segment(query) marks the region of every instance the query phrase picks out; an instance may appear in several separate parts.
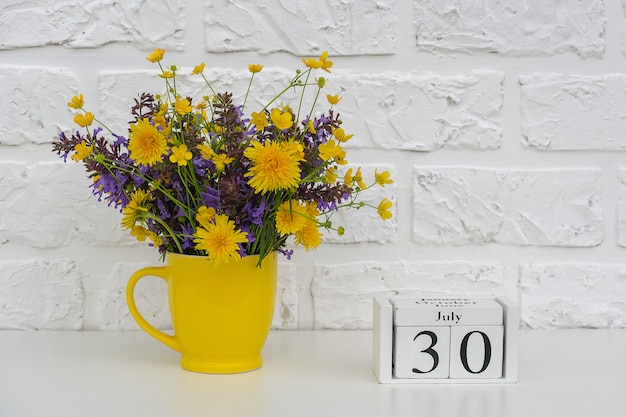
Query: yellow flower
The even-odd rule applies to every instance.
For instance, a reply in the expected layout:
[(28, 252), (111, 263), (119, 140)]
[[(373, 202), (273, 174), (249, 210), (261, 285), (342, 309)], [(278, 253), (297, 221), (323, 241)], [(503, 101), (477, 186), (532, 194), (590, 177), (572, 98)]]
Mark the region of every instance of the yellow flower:
[(149, 231), (144, 227), (142, 226), (136, 225), (132, 227), (130, 232), (131, 236), (135, 236), (138, 241), (145, 241), (148, 236)]
[(76, 114), (74, 118), (74, 122), (80, 126), (82, 127), (86, 127), (91, 125), (94, 119), (94, 115), (90, 112), (86, 112), (85, 114)]
[(306, 251), (317, 248), (321, 244), (322, 240), (322, 235), (317, 226), (315, 222), (308, 221), (302, 229), (294, 234), (295, 238), (295, 244), (304, 246)]
[[(322, 235), (319, 230), (317, 222), (312, 220), (307, 220), (302, 228), (294, 234), (296, 244), (304, 246), (306, 251), (317, 248), (322, 243)], [(315, 202), (308, 202), (305, 208), (310, 219), (315, 219), (319, 214)]]
[(85, 140), (82, 140), (81, 142), (76, 145), (75, 145), (74, 149), (75, 153), (71, 156), (72, 160), (76, 161), (77, 162), (81, 161), (88, 156), (93, 152), (93, 145), (87, 146)]
[(150, 193), (141, 189), (138, 189), (131, 195), (129, 203), (124, 208), (122, 212), (123, 217), (122, 220), (122, 226), (127, 229), (132, 229), (136, 223), (144, 221), (147, 217), (148, 208), (147, 206), (151, 198)]
[(313, 58), (302, 58), (302, 61), (305, 66), (312, 69), (316, 69), (320, 68), (320, 62), (316, 60)]
[(277, 108), (273, 108), (270, 113), (270, 117), (274, 125), (280, 130), (284, 130), (289, 128), (293, 125), (292, 114), (289, 112), (281, 112), (281, 110)]
[(353, 181), (355, 181), (360, 189), (362, 190), (368, 187), (367, 186), (363, 181), (362, 172), (361, 174), (361, 169), (360, 166), (357, 170), (357, 171), (353, 178)]
[(335, 173), (335, 168), (331, 167), (327, 169), (323, 178), (325, 183), (331, 184), (335, 183), (337, 179), (338, 176), (336, 172)]
[(182, 145), (172, 147), (172, 152), (169, 158), (170, 162), (179, 164), (177, 166), (187, 166), (187, 161), (191, 160), (193, 156), (191, 152), (187, 148), (186, 144), (180, 144)]
[(205, 227), (214, 219), (216, 215), (216, 210), (212, 207), (200, 206), (196, 215), (196, 219), (201, 226)]
[(249, 64), (248, 67), (250, 72), (252, 73), (256, 73), (260, 72), (263, 68), (263, 66), (258, 64)]
[(346, 142), (351, 139), (354, 135), (353, 134), (349, 135), (346, 135), (344, 129), (342, 128), (331, 128), (331, 130), (336, 139), (341, 142)]
[(168, 109), (168, 104), (166, 103), (161, 103), (159, 107), (159, 109), (152, 120), (155, 125), (158, 126), (162, 127), (164, 129), (168, 128), (167, 127), (167, 121), (165, 117), (165, 115)]
[(316, 134), (317, 133), (314, 126), (313, 122), (310, 118), (307, 123), (307, 128), (308, 132), (312, 134)]
[(168, 109), (168, 104), (166, 103), (161, 103), (158, 110), (157, 115), (165, 115)]
[(83, 94), (80, 94), (80, 95), (72, 97), (70, 102), (67, 103), (67, 106), (74, 109), (81, 109), (84, 105), (84, 101)]
[(150, 54), (146, 57), (147, 60), (153, 63), (154, 63), (158, 62), (162, 60), (165, 52), (163, 49), (159, 49), (157, 48)]
[(194, 235), (194, 241), (196, 244), (196, 249), (205, 251), (210, 259), (217, 263), (226, 262), (230, 259), (240, 259), (239, 248), (239, 243), (247, 243), (247, 233), (239, 230), (235, 230), (235, 223), (229, 219), (227, 215), (221, 214), (215, 217), (215, 221), (203, 227), (198, 228)]
[(263, 130), (266, 126), (267, 127), (269, 123), (266, 116), (264, 112), (259, 113), (255, 112), (251, 112), (251, 123), (255, 125), (257, 131)]
[(383, 187), (387, 184), (392, 184), (393, 182), (394, 181), (390, 179), (390, 173), (387, 171), (383, 171), (383, 172), (379, 174), (376, 169), (375, 174), (375, 182), (381, 186), (382, 187)]
[(158, 126), (164, 129), (168, 129), (167, 121), (163, 115), (161, 115), (157, 114), (153, 119), (153, 122), (155, 126)]
[(326, 143), (320, 144), (318, 148), (320, 157), (323, 161), (327, 161), (335, 159), (341, 160), (346, 157), (346, 153), (336, 141), (332, 140), (328, 140)]
[(202, 63), (198, 65), (193, 68), (192, 73), (194, 75), (199, 74), (203, 72), (205, 68), (205, 64), (203, 61)]
[(148, 238), (151, 240), (154, 247), (158, 247), (162, 245), (163, 243), (163, 239), (156, 233), (152, 231), (148, 231)]
[(167, 151), (167, 142), (162, 132), (152, 125), (148, 119), (144, 118), (135, 123), (131, 124), (131, 130), (129, 134), (129, 140), (128, 149), (130, 152), (130, 157), (138, 163), (146, 165), (153, 165), (161, 161), (162, 157)]
[(172, 78), (176, 75), (175, 74), (173, 71), (169, 70), (163, 70), (162, 73), (156, 75), (160, 76), (159, 77), (167, 79)]
[(179, 96), (177, 96), (174, 105), (175, 109), (179, 115), (184, 115), (191, 112), (192, 108), (189, 100), (185, 98), (186, 99), (183, 99)]
[(201, 144), (196, 147), (200, 150), (202, 156), (206, 159), (208, 160), (212, 159), (215, 154), (215, 153), (211, 147), (205, 143)]
[(300, 177), (300, 170), (299, 161), (303, 159), (298, 155), (294, 154), (295, 147), (275, 142), (268, 141), (264, 144), (255, 141), (245, 150), (244, 155), (251, 161), (252, 166), (245, 175), (252, 177), (248, 184), (258, 193), (264, 194), (269, 191), (292, 189), (297, 187)]
[(338, 104), (339, 101), (343, 98), (338, 95), (333, 95), (327, 94), (326, 97), (329, 104), (334, 105)]
[(223, 154), (214, 154), (214, 155), (211, 159), (215, 165), (216, 169), (218, 172), (222, 172), (225, 168), (225, 166), (235, 160), (234, 159), (234, 158), (222, 153)]
[(392, 217), (392, 213), (389, 209), (392, 207), (393, 203), (386, 198), (382, 198), (384, 199), (378, 204), (377, 211), (379, 215), (383, 220), (387, 220), (391, 218)]
[(348, 169), (344, 177), (344, 182), (348, 187), (352, 187), (353, 183), (352, 168)]
[(295, 158), (298, 160), (304, 160), (304, 147), (301, 143), (291, 139), (289, 141), (281, 143), (281, 146)]
[(301, 203), (296, 200), (292, 200), (284, 202), (278, 206), (275, 219), (276, 223), (276, 229), (279, 234), (284, 235), (292, 234), (302, 229), (307, 221), (306, 215), (307, 217), (306, 207)]
[(324, 51), (320, 57), (319, 62), (320, 68), (329, 73), (331, 72), (330, 69), (333, 65), (333, 62), (327, 59), (328, 57), (328, 51)]

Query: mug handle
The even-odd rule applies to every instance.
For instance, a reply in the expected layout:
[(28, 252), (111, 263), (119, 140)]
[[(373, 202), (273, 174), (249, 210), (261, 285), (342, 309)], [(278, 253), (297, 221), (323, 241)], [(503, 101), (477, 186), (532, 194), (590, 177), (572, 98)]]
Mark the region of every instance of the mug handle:
[(137, 270), (129, 279), (126, 290), (126, 299), (131, 315), (142, 329), (151, 336), (173, 349), (180, 352), (181, 350), (180, 344), (178, 340), (175, 336), (169, 335), (157, 329), (149, 323), (141, 314), (137, 308), (134, 297), (134, 290), (137, 283), (140, 279), (146, 276), (152, 276), (160, 278), (167, 281), (167, 266), (162, 266), (160, 267), (147, 267)]

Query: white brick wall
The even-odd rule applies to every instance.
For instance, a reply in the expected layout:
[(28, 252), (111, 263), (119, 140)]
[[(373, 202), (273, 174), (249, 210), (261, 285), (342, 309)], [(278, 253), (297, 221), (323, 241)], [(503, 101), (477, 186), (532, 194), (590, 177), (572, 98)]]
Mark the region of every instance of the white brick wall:
[[(383, 190), (393, 192), (394, 219), (382, 225), (366, 211), (338, 217), (347, 229), (344, 237), (330, 236), (316, 252), (297, 251), (291, 261), (281, 259), (279, 292), (274, 326), (281, 329), (370, 328), (373, 294), (503, 294), (520, 302), (523, 325), (531, 328), (626, 327), (626, 0), (521, 0), (514, 2), (412, 0), (310, 1), (204, 0), (113, 1), (5, 0), (0, 7), (0, 180), (0, 328), (47, 329), (136, 329), (123, 299), (127, 276), (142, 266), (159, 263), (159, 256), (119, 229), (119, 213), (92, 197), (81, 167), (60, 162), (50, 151), (50, 140), (58, 131), (72, 128), (72, 114), (65, 105), (71, 96), (81, 91), (90, 109), (113, 127), (123, 128), (129, 101), (142, 90), (163, 88), (145, 56), (158, 46), (167, 50), (166, 63), (189, 68), (206, 61), (208, 77), (240, 98), (246, 92), (248, 62), (266, 66), (255, 80), (255, 95), (271, 96), (301, 60), (328, 50), (336, 64), (325, 88), (344, 97), (338, 107), (347, 130), (356, 135), (349, 145), (349, 161), (369, 172), (379, 165), (392, 172), (395, 183)], [(170, 326), (163, 283), (158, 278), (141, 283), (137, 292), (141, 311), (158, 327)], [(191, 77), (180, 85), (194, 96), (203, 87)], [(376, 191), (367, 197), (376, 202), (382, 195)]]

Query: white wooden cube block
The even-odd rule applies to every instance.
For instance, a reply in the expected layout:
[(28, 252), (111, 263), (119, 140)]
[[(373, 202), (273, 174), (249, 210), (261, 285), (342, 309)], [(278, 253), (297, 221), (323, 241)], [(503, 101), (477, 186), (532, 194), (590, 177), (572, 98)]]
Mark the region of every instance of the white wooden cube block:
[(403, 326), (395, 328), (394, 371), (395, 378), (447, 378), (449, 374), (449, 364), (450, 327), (439, 326), (425, 327)]
[(503, 326), (452, 326), (450, 336), (450, 378), (498, 378), (502, 377), (503, 361)]
[[(491, 383), (513, 383), (517, 381), (517, 374), (519, 326), (519, 306), (505, 297), (476, 299), (460, 298), (406, 298), (375, 296), (373, 302), (373, 372), (380, 383), (417, 384), (429, 383), (446, 384)], [(405, 331), (402, 327), (424, 328), (439, 327), (441, 322), (452, 324), (440, 326), (450, 329), (450, 340), (448, 352), (450, 371), (447, 377), (411, 377), (402, 376), (402, 371), (406, 372), (407, 365), (403, 365), (403, 346), (410, 346), (408, 351), (428, 356), (421, 357), (422, 361), (430, 360), (430, 368), (435, 364), (430, 349), (435, 349), (441, 363), (441, 341), (439, 337), (436, 346), (429, 347), (431, 337), (424, 333), (418, 340), (427, 343), (425, 347), (415, 346), (416, 329), (408, 330), (404, 340), (396, 340), (396, 332), (401, 335)], [(481, 370), (485, 361), (485, 340), (481, 334), (474, 331), (482, 331), (488, 339), (491, 357), (485, 369)], [(470, 371), (466, 370), (460, 357), (463, 339), (471, 332), (465, 343), (466, 365)], [(410, 323), (417, 319), (418, 324), (397, 326), (396, 319), (403, 323)], [(415, 365), (408, 364), (411, 374), (413, 367), (420, 369), (421, 364)], [(454, 328), (461, 328), (455, 335), (456, 340), (452, 340)], [(459, 376), (458, 368), (470, 375)], [(497, 334), (492, 333), (491, 327), (498, 327)], [(488, 307), (490, 312), (485, 316), (486, 310), (479, 310)], [(499, 373), (494, 364), (500, 364)], [(399, 366), (394, 362), (400, 359)], [(400, 376), (395, 371), (396, 365)], [(499, 305), (494, 307), (493, 302)]]

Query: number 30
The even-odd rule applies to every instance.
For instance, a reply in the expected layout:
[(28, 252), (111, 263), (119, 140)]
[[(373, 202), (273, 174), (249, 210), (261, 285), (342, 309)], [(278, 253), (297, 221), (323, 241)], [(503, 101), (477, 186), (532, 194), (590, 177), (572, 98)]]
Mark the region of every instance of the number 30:
[[(460, 356), (461, 362), (466, 371), (473, 374), (479, 374), (485, 371), (489, 365), (492, 355), (491, 350), (491, 343), (489, 337), (484, 332), (478, 331), (471, 331), (464, 336), (461, 342), (460, 349)], [(470, 337), (474, 334), (478, 334), (482, 336), (484, 348), (483, 364), (479, 370), (475, 371), (470, 368), (468, 361), (468, 354), (467, 349)], [(438, 340), (437, 336), (434, 332), (425, 330), (418, 333), (413, 340), (416, 341), (420, 336), (424, 335), (430, 337), (430, 345), (425, 349), (420, 351), (431, 356), (433, 360), (433, 365), (429, 370), (423, 371), (416, 368), (412, 368), (412, 372), (417, 373), (429, 373), (436, 369), (439, 364), (439, 355), (434, 348)]]

